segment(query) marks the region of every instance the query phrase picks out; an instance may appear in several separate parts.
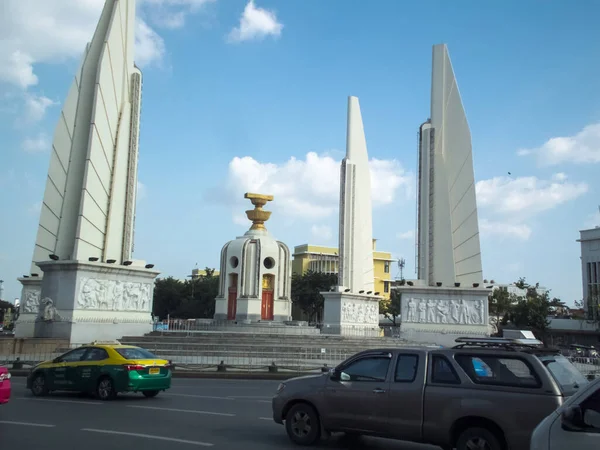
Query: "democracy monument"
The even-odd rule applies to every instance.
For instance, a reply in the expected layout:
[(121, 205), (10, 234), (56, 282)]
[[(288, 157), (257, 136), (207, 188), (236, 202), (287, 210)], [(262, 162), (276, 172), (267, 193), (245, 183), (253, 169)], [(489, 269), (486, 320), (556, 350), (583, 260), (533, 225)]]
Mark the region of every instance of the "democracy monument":
[[(54, 134), (53, 147), (30, 273), (22, 277), (21, 311), (16, 326), (16, 338), (60, 338), (76, 343), (150, 334), (154, 281), (158, 274), (153, 265), (133, 258), (142, 75), (134, 63), (135, 0), (107, 0), (91, 42), (86, 47), (82, 62), (68, 94)], [(470, 132), (445, 44), (433, 46), (431, 116), (420, 128), (419, 163), (417, 279), (398, 287), (402, 295), (402, 334), (411, 341), (438, 344), (463, 334), (488, 334), (488, 292), (483, 285)], [(340, 180), (338, 285), (324, 292), (324, 325), (313, 332), (329, 335), (372, 337), (380, 336), (379, 292), (374, 292), (371, 180), (366, 140), (358, 98), (349, 96), (347, 108), (346, 156), (341, 163)], [(244, 194), (255, 208), (245, 212), (252, 225), (245, 234), (225, 244), (221, 251), (219, 289), (212, 323), (221, 327), (278, 324), (283, 328), (300, 326), (292, 320), (290, 251), (287, 245), (271, 236), (265, 226), (272, 213), (263, 209), (274, 196), (249, 192)], [(260, 326), (250, 328), (260, 334)]]
[(153, 265), (132, 259), (137, 183), (138, 149), (142, 75), (134, 63), (135, 1), (107, 0), (92, 39), (85, 49), (81, 64), (70, 88), (55, 130), (46, 185), (30, 274), (18, 279), (22, 283), (21, 310), (15, 333), (16, 338), (39, 337), (65, 338), (73, 342), (86, 342), (96, 339), (114, 339), (126, 333), (144, 334), (152, 330), (151, 316), (154, 281), (159, 272), (152, 270)]

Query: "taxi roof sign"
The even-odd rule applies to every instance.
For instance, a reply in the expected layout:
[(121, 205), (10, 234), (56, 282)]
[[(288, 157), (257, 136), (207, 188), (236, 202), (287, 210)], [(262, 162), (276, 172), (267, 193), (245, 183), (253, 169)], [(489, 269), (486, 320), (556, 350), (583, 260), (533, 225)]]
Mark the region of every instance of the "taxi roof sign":
[(116, 340), (108, 341), (100, 340), (96, 340), (92, 342), (91, 345), (120, 345), (122, 344), (118, 341)]

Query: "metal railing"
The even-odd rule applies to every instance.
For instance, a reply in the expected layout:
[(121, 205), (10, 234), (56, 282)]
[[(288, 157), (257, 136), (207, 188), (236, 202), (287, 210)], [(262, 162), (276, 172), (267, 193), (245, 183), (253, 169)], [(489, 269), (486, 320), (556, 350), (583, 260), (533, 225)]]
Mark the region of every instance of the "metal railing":
[[(327, 368), (334, 367), (349, 357), (362, 350), (381, 346), (381, 340), (372, 340), (368, 343), (342, 341), (332, 342), (325, 340), (318, 340), (312, 343), (302, 343), (300, 338), (293, 339), (296, 342), (283, 342), (279, 339), (264, 339), (262, 342), (258, 336), (250, 339), (216, 339), (212, 342), (207, 342), (203, 339), (183, 339), (179, 340), (143, 337), (122, 342), (145, 348), (161, 358), (171, 360), (175, 365), (177, 371), (193, 371), (208, 372), (221, 371), (244, 372), (283, 372), (292, 374), (305, 373), (317, 373)], [(9, 340), (0, 340), (0, 364), (15, 369), (29, 369), (39, 362), (52, 360), (69, 350), (84, 344), (65, 345), (58, 343), (35, 343), (25, 348), (14, 348), (7, 344)], [(575, 358), (569, 358), (582, 374), (587, 377), (600, 377), (600, 358)]]
[[(233, 322), (229, 321), (225, 323), (216, 322), (211, 319), (172, 319), (153, 323), (153, 330), (155, 334), (166, 335), (182, 334), (191, 336), (198, 333), (220, 332), (235, 333), (245, 332), (262, 335), (267, 334), (286, 335), (301, 335), (306, 336), (333, 333), (339, 328), (340, 324), (316, 323), (311, 323), (304, 321), (295, 321), (280, 323), (268, 321), (253, 323)], [(398, 328), (391, 325), (377, 325), (373, 326), (357, 325), (343, 325), (344, 337), (380, 337), (397, 335)], [(395, 328), (396, 333), (392, 332)]]

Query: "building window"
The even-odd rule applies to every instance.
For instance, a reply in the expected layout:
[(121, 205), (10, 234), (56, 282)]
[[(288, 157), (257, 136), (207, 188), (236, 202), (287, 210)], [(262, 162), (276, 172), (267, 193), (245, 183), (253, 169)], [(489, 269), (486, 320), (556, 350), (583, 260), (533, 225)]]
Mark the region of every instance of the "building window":
[(384, 293), (389, 293), (389, 281), (384, 281)]
[(390, 263), (389, 261), (385, 261), (384, 266), (384, 272), (386, 273), (390, 273)]

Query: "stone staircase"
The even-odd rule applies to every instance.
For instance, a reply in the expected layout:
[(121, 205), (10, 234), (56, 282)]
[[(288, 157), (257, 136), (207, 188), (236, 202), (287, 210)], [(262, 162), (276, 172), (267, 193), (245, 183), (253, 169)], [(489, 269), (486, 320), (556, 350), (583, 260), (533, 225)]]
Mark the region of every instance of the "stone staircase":
[(236, 368), (264, 367), (274, 363), (279, 366), (294, 368), (318, 368), (324, 365), (333, 366), (361, 350), (380, 348), (392, 348), (411, 345), (411, 343), (395, 338), (384, 338), (346, 337), (331, 335), (297, 335), (255, 334), (235, 332), (196, 332), (190, 335), (182, 335), (178, 333), (157, 335), (155, 332), (145, 336), (125, 336), (120, 340), (123, 344), (139, 346), (148, 350), (183, 367), (196, 367), (200, 366), (213, 367), (221, 363)]

